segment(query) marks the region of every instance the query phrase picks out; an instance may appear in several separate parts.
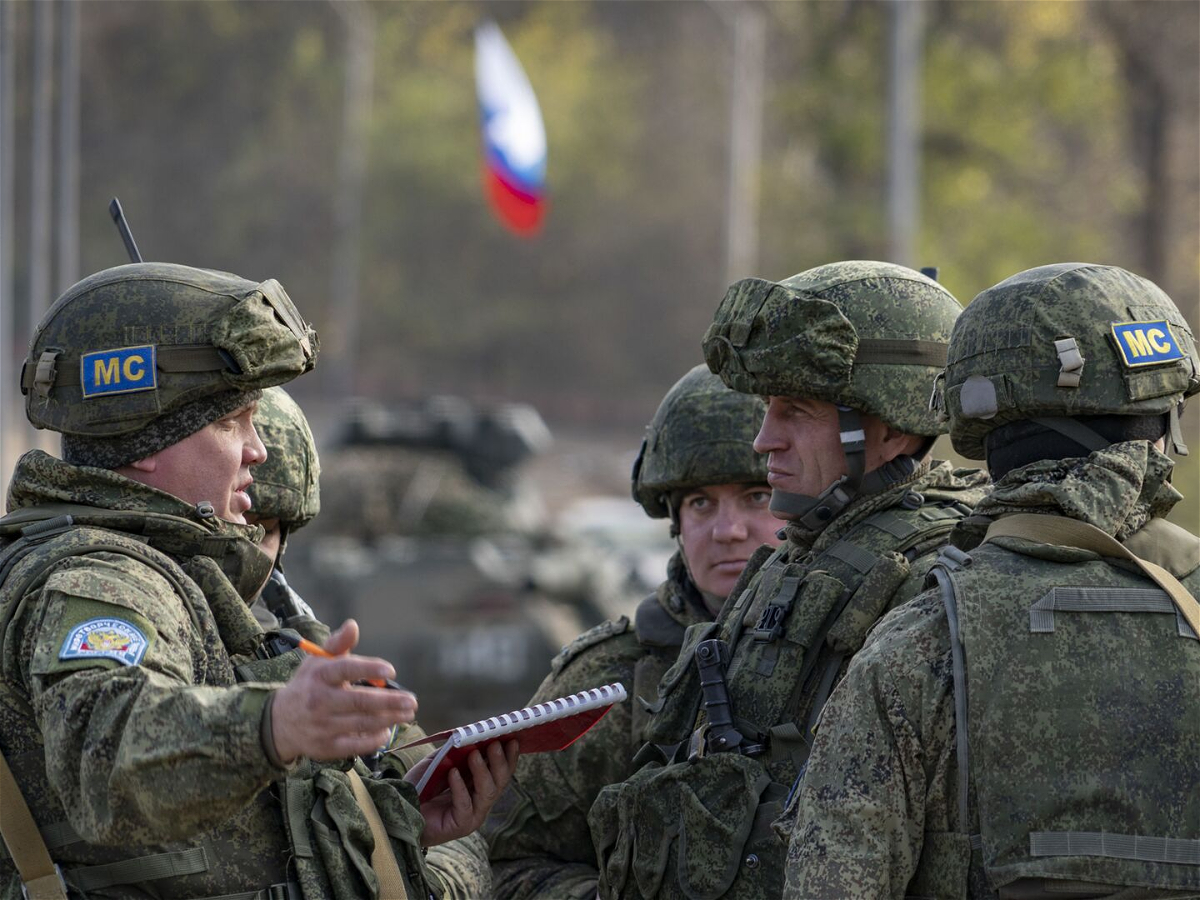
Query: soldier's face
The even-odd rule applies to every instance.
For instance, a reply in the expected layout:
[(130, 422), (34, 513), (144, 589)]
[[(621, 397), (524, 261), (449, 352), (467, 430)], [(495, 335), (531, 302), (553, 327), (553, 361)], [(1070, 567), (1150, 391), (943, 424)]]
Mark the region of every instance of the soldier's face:
[[(763, 423), (754, 443), (756, 452), (768, 455), (768, 484), (781, 491), (816, 497), (847, 472), (845, 457), (840, 442), (837, 406), (829, 402), (804, 398), (771, 396)], [(921, 439), (897, 432), (873, 415), (860, 414), (866, 439), (865, 464), (867, 472), (873, 470), (901, 453), (917, 452)]]
[(212, 503), (216, 516), (238, 524), (246, 524), (245, 514), (252, 506), (247, 490), (252, 481), (250, 467), (265, 461), (266, 451), (253, 426), (252, 416), (257, 404), (253, 403), (215, 421), (180, 441), (119, 471), (141, 482), (168, 492), (190, 504), (207, 501)]
[(722, 598), (728, 595), (749, 558), (760, 544), (779, 545), (775, 533), (779, 526), (769, 509), (770, 492), (765, 484), (725, 484), (704, 487), (684, 495), (680, 504), (679, 517), (680, 539), (692, 578), (700, 590)]

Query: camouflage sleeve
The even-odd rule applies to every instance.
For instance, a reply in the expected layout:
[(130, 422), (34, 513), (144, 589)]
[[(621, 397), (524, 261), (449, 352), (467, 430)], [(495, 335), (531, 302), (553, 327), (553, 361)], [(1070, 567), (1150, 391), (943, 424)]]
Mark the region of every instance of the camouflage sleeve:
[(476, 832), (471, 835), (430, 848), (426, 858), (427, 865), (441, 883), (444, 892), (441, 900), (477, 900), (493, 897), (492, 873), (488, 861), (487, 846), (482, 836)]
[(273, 686), (266, 684), (221, 687), (197, 685), (208, 665), (203, 637), (168, 582), (146, 566), (122, 555), (96, 553), (66, 560), (53, 570), (37, 596), (23, 604), (5, 638), (16, 648), (17, 673), (28, 690), (45, 750), (47, 776), (82, 839), (101, 844), (161, 842), (190, 836), (230, 818), (282, 772), (269, 763), (260, 740), (261, 722)]
[(929, 592), (886, 617), (853, 662), (822, 714), (814, 748), (797, 794), (794, 827), (787, 855), (785, 898), (904, 898), (916, 871), (926, 830), (945, 830), (955, 787), (945, 779), (947, 763), (953, 753), (953, 694), (948, 633), (939, 597)]
[[(613, 707), (588, 733), (566, 750), (521, 757), (512, 782), (484, 826), (496, 881), (497, 898), (566, 897), (594, 897), (598, 873), (586, 814), (603, 786), (625, 779), (632, 772), (632, 699)], [(587, 648), (547, 677), (530, 703), (541, 702), (612, 682), (621, 682), (632, 695), (634, 667), (641, 648), (632, 632), (624, 632)]]

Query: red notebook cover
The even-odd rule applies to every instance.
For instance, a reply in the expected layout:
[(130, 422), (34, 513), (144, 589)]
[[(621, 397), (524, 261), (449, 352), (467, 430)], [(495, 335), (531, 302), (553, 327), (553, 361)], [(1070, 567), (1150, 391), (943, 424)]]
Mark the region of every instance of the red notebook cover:
[(473, 749), (485, 750), (488, 745), (498, 740), (519, 739), (522, 754), (562, 750), (570, 745), (594, 726), (616, 702), (623, 702), (627, 696), (623, 685), (615, 683), (434, 734), (396, 749), (402, 749), (440, 741), (445, 741), (417, 786), (421, 802), (444, 791), (451, 769), (462, 767)]

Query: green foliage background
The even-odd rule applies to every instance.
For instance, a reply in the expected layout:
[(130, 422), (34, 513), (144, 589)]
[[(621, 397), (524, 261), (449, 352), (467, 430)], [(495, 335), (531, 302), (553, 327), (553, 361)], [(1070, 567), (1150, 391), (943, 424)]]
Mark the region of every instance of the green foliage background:
[[(385, 400), (436, 392), (532, 401), (556, 425), (632, 429), (647, 421), (664, 389), (699, 358), (698, 340), (724, 290), (723, 243), (732, 43), (726, 18), (712, 3), (448, 2), (369, 3), (375, 67), (360, 270), (364, 328), (353, 358), (356, 389)], [(901, 263), (939, 265), (942, 279), (962, 301), (1019, 269), (1069, 259), (1121, 264), (1156, 279), (1200, 326), (1200, 4), (1155, 2), (946, 2), (925, 4), (919, 258)], [(345, 25), (333, 4), (311, 2), (113, 2), (82, 5), (82, 147), (83, 272), (124, 261), (105, 211), (108, 198), (120, 194), (146, 255), (280, 279), (309, 317), (329, 332), (335, 176), (343, 128)], [(880, 258), (886, 254), (885, 151), (888, 3), (829, 1), (763, 3), (768, 25), (758, 273), (775, 279), (836, 258)], [(551, 214), (536, 241), (514, 240), (492, 219), (483, 202), (471, 30), (484, 16), (496, 19), (515, 48), (538, 95), (548, 132)], [(1191, 499), (1176, 518), (1198, 531), (1200, 470), (1192, 457), (1178, 466), (1176, 481)], [(27, 78), (31, 3), (18, 4), (19, 70)], [(296, 386), (301, 400), (316, 406), (330, 391), (320, 371)], [(1164, 140), (1157, 150), (1143, 139), (1153, 112)], [(22, 90), (17, 132), (28, 135), (28, 90)], [(1193, 446), (1200, 447), (1195, 409), (1185, 419)]]

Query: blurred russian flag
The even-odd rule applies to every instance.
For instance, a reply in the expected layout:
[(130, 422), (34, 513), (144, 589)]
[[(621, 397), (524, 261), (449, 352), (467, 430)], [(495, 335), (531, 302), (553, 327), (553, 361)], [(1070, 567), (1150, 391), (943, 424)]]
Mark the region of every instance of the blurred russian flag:
[(529, 236), (539, 231), (547, 209), (545, 182), (546, 160), (546, 140), (544, 127), (535, 94), (518, 60), (497, 25), (490, 21), (477, 26), (475, 34), (475, 74), (483, 131), (485, 182), (489, 200), (500, 221), (518, 235)]

